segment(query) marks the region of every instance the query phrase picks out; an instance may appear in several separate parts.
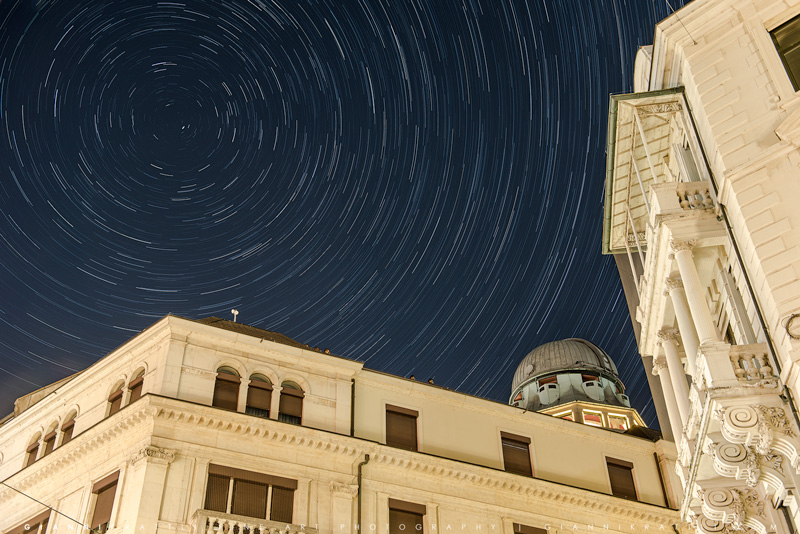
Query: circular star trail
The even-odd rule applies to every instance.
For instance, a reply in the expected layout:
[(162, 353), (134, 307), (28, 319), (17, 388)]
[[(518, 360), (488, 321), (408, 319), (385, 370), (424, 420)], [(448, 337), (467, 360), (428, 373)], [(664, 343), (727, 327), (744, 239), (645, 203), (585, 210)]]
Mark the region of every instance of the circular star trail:
[(516, 363), (535, 346), (561, 337), (585, 337), (606, 349), (614, 358), (636, 406), (652, 426), (655, 417), (613, 258), (600, 255), (608, 93), (629, 91), (636, 47), (651, 43), (655, 23), (671, 12), (658, 2), (432, 1), (171, 1), (7, 0), (0, 6), (0, 389), (5, 413), (16, 397), (86, 367), (165, 314), (231, 317), (230, 308), (240, 309), (239, 321), (269, 329), (391, 373), (435, 379), (436, 384), (505, 402)]

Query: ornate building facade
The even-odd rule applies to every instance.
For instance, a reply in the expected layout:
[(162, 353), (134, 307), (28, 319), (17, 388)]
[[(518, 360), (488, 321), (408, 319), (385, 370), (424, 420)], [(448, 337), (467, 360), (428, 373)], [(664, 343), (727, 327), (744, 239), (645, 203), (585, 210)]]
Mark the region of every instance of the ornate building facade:
[[(18, 399), (13, 413), (0, 422), (0, 532), (12, 534), (70, 532), (248, 534), (278, 533), (389, 533), (538, 534), (575, 530), (619, 533), (649, 529), (669, 532), (678, 518), (674, 444), (639, 426), (638, 414), (622, 403), (582, 402), (628, 416), (629, 429), (599, 427), (466, 395), (441, 387), (366, 369), (361, 363), (314, 350), (279, 334), (214, 317), (196, 321), (168, 315), (81, 373)], [(603, 379), (622, 389), (608, 355)], [(530, 365), (552, 365), (560, 356), (552, 352), (549, 360), (523, 360), (521, 373)]]
[(613, 95), (610, 99), (603, 250), (616, 256), (645, 367), (650, 369), (662, 429), (678, 446), (677, 472), (682, 485), (681, 519), (700, 534), (728, 532), (793, 533), (800, 524), (797, 484), (800, 472), (800, 435), (797, 412), (800, 348), (800, 59), (800, 2), (771, 0), (696, 0), (657, 25), (653, 45), (640, 49), (635, 63), (634, 94)]

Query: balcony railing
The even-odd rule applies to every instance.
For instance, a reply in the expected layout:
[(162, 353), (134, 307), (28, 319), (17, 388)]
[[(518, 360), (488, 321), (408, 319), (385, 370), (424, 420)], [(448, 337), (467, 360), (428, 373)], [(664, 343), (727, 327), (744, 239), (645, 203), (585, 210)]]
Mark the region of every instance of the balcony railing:
[(191, 524), (193, 534), (314, 534), (318, 534), (318, 529), (309, 527), (305, 525), (291, 524), (269, 520), (205, 510), (197, 510), (192, 517)]
[(740, 382), (746, 382), (762, 380), (774, 376), (773, 370), (769, 363), (769, 360), (765, 344), (756, 344), (731, 346), (730, 359), (735, 375)]
[(711, 209), (714, 205), (707, 182), (682, 182), (676, 184), (676, 191), (681, 208), (685, 210), (706, 209)]

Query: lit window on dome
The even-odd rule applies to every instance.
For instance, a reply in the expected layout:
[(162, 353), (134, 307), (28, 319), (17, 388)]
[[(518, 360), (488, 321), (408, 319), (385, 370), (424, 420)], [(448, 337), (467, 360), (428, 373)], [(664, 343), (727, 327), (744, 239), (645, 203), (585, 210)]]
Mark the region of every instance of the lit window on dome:
[(583, 419), (585, 424), (592, 426), (604, 427), (603, 416), (601, 412), (585, 411), (583, 413)]
[(553, 414), (553, 417), (555, 417), (568, 420), (570, 421), (574, 421), (574, 415), (572, 411), (570, 410), (571, 411), (560, 412), (562, 413)]
[(516, 397), (515, 397), (513, 402), (523, 401), (522, 400), (522, 392), (518, 393)]
[(609, 427), (613, 429), (626, 430), (629, 428), (629, 424), (627, 416), (622, 415), (610, 414), (608, 415), (609, 423)]

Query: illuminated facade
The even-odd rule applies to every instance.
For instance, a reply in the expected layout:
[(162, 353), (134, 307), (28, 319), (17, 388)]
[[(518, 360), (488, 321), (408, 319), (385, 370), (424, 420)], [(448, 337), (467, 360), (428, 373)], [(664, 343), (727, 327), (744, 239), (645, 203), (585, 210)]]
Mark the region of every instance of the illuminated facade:
[(700, 534), (796, 532), (800, 517), (797, 489), (800, 466), (800, 443), (796, 400), (800, 377), (800, 189), (800, 3), (771, 0), (696, 0), (656, 26), (654, 45), (641, 48), (636, 59), (633, 94), (613, 95), (610, 101), (603, 250), (616, 256), (645, 367), (652, 372), (652, 387), (663, 431), (678, 444), (677, 468), (684, 494), (680, 509), (682, 521)]
[(614, 533), (671, 527), (677, 520), (674, 445), (663, 440), (580, 424), (364, 368), (363, 364), (311, 349), (279, 334), (215, 318), (194, 321), (168, 315), (81, 373), (18, 399), (14, 412), (0, 424), (0, 519), (3, 534), (73, 532), (89, 528), (98, 532), (199, 533), (356, 533), (359, 526), (374, 533), (400, 534), (405, 531), (482, 534), (525, 534), (596, 529)]

